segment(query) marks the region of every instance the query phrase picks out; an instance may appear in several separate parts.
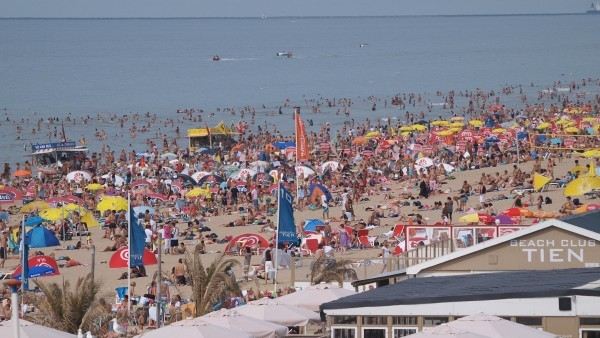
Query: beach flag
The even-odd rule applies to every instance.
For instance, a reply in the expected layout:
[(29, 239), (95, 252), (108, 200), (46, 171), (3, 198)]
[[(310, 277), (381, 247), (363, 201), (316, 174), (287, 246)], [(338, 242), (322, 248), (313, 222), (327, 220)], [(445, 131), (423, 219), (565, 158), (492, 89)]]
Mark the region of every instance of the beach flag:
[(298, 240), (294, 219), (292, 203), (293, 201), (293, 196), (279, 183), (279, 193), (277, 233), (277, 240), (278, 244), (282, 243), (297, 244)]
[(301, 162), (309, 160), (309, 153), (305, 127), (300, 115), (299, 108), (295, 112), (295, 122), (296, 154), (297, 162)]
[(533, 177), (533, 186), (536, 191), (538, 191), (542, 189), (545, 185), (551, 181), (551, 178), (547, 177), (536, 172)]
[(129, 207), (129, 221), (130, 233), (129, 232), (130, 239), (130, 246), (129, 255), (130, 267), (139, 266), (143, 265), (143, 258), (145, 243), (145, 239), (146, 235), (144, 229), (140, 225), (138, 219), (135, 214), (133, 208)]

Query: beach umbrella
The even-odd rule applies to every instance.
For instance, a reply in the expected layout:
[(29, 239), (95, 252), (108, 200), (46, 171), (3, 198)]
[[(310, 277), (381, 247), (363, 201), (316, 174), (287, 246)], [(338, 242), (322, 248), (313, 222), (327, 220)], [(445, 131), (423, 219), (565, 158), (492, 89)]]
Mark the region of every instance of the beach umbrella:
[(160, 155), (160, 159), (163, 160), (172, 160), (177, 159), (178, 156), (174, 153), (170, 152), (168, 152)]
[(444, 137), (454, 135), (455, 133), (454, 131), (450, 130), (443, 130), (436, 133), (438, 134), (436, 135)]
[(93, 215), (91, 212), (86, 212), (81, 216), (80, 220), (85, 223), (88, 228), (98, 227), (99, 226), (99, 222), (98, 221)]
[(196, 187), (186, 193), (185, 196), (189, 198), (203, 197), (207, 198), (211, 197), (211, 192), (208, 188), (204, 188)]
[(432, 126), (441, 127), (447, 127), (450, 123), (450, 122), (443, 120), (435, 120), (437, 121), (432, 121), (431, 124)]
[(152, 199), (158, 200), (164, 202), (168, 201), (169, 199), (170, 198), (166, 195), (158, 193), (152, 192), (146, 192), (145, 195), (147, 198)]
[[(67, 332), (61, 331), (48, 327), (32, 323), (32, 322), (23, 319), (19, 319), (19, 338), (37, 338), (41, 337), (46, 338), (76, 338), (77, 336), (73, 334)], [(17, 338), (14, 334), (14, 324), (12, 320), (8, 320), (0, 322), (0, 337), (5, 338)]]
[(29, 203), (28, 203), (22, 207), (21, 206), (20, 212), (23, 213), (28, 213), (32, 212), (46, 209), (50, 208), (50, 205), (45, 201), (41, 200), (37, 200)]
[(434, 165), (434, 163), (432, 159), (428, 157), (419, 157), (415, 162), (415, 164), (421, 167), (425, 168), (430, 167)]
[(252, 336), (244, 332), (223, 327), (203, 322), (199, 322), (194, 319), (185, 319), (187, 320), (178, 321), (166, 326), (157, 329), (146, 331), (142, 334), (135, 337), (136, 338), (153, 338), (176, 337), (185, 338), (189, 337), (198, 338), (212, 338), (217, 337), (240, 338), (252, 338)]
[(95, 192), (96, 191), (104, 189), (104, 186), (100, 184), (96, 183), (93, 183), (86, 185), (85, 189), (89, 191)]
[(451, 165), (446, 163), (442, 163), (442, 165), (446, 173), (448, 173), (448, 174), (454, 171), (455, 169), (455, 167)]
[(326, 224), (325, 223), (323, 220), (317, 219), (309, 219), (305, 221), (304, 228), (303, 226), (304, 231), (310, 231), (314, 232), (316, 231), (318, 226), (322, 226)]
[(229, 252), (232, 248), (237, 247), (238, 243), (245, 248), (245, 246), (252, 247), (257, 247), (261, 249), (266, 249), (269, 245), (269, 241), (265, 238), (258, 234), (249, 233), (245, 233), (234, 237), (230, 240), (226, 247), (224, 251)]
[(468, 223), (479, 223), (479, 215), (476, 213), (471, 213), (462, 216), (459, 218), (459, 222)]
[(249, 177), (253, 177), (257, 172), (258, 171), (248, 168), (242, 168), (235, 172), (230, 175), (230, 179), (231, 178), (238, 180), (245, 180)]
[(125, 179), (122, 177), (118, 175), (115, 175), (113, 176), (109, 174), (104, 174), (106, 175), (102, 175), (101, 178), (111, 183), (116, 187), (120, 187), (124, 185), (125, 183)]
[(423, 125), (419, 124), (413, 124), (411, 127), (413, 131), (423, 132), (427, 130), (427, 127)]
[(24, 225), (27, 226), (31, 227), (39, 225), (42, 223), (43, 223), (44, 219), (39, 216), (35, 215), (37, 216), (32, 216), (25, 219)]
[(320, 204), (320, 201), (321, 195), (325, 195), (326, 199), (329, 203), (333, 198), (328, 188), (321, 184), (317, 183), (314, 183), (309, 185), (309, 195), (310, 199), (313, 203), (317, 203)]
[(254, 318), (242, 315), (236, 312), (234, 308), (231, 310), (219, 310), (194, 319), (189, 321), (195, 323), (200, 322), (218, 326), (228, 329), (238, 330), (246, 333), (255, 338), (277, 338), (287, 336), (288, 331), (287, 327), (266, 321), (258, 320)]
[(83, 181), (91, 181), (92, 177), (90, 173), (85, 171), (77, 170), (78, 171), (73, 171), (68, 173), (65, 177), (67, 181), (79, 183)]
[(273, 182), (274, 180), (274, 178), (268, 174), (263, 172), (259, 172), (251, 179), (254, 179), (252, 180), (261, 184), (269, 184)]
[(315, 312), (291, 305), (280, 303), (275, 300), (265, 298), (249, 303), (236, 308), (235, 311), (243, 315), (262, 320), (286, 326), (305, 326), (311, 322), (320, 322), (320, 316)]
[(538, 191), (540, 190), (547, 184), (552, 180), (549, 177), (539, 174), (536, 172), (533, 176), (533, 186), (536, 191)]
[(182, 181), (184, 185), (188, 185), (195, 186), (199, 184), (190, 176), (185, 174), (179, 173), (178, 173), (173, 176), (173, 179), (178, 179)]
[[(128, 267), (129, 253), (129, 248), (125, 246), (120, 248), (115, 252), (113, 254), (110, 259), (108, 264), (110, 268), (124, 268)], [(153, 252), (147, 249), (144, 249), (142, 259), (143, 265), (153, 265), (158, 263), (157, 259)]]
[(60, 207), (64, 210), (69, 213), (75, 211), (80, 212), (78, 213), (82, 214), (87, 212), (86, 208), (74, 203), (68, 203)]
[(502, 128), (496, 128), (491, 131), (496, 134), (500, 134), (506, 132), (506, 129)]
[(15, 171), (14, 176), (17, 177), (30, 177), (31, 175), (31, 171), (29, 170), (24, 169), (20, 169), (20, 170)]
[[(28, 272), (27, 278), (34, 278), (47, 276), (51, 276), (60, 274), (59, 268), (57, 263), (55, 259), (49, 256), (39, 255), (28, 258), (27, 270)], [(22, 265), (18, 265), (14, 272), (12, 273), (12, 277), (20, 280), (22, 276)]]
[(148, 181), (150, 180), (142, 179), (137, 179), (130, 183), (130, 187), (133, 189), (143, 188), (150, 187), (152, 186), (152, 182)]
[(202, 185), (206, 183), (214, 184), (218, 184), (225, 181), (224, 178), (218, 175), (213, 174), (209, 174), (202, 177), (198, 182), (199, 185)]
[(531, 327), (494, 316), (493, 316), (480, 313), (460, 318), (444, 325), (460, 330), (464, 330), (473, 333), (483, 335), (490, 338), (511, 338), (516, 337), (539, 338), (556, 338), (556, 335)]
[(314, 285), (300, 291), (295, 292), (276, 298), (277, 302), (303, 308), (311, 311), (318, 312), (321, 304), (339, 299), (340, 298), (356, 294), (354, 291), (343, 288), (319, 285)]
[(329, 170), (336, 171), (339, 169), (339, 165), (340, 166), (338, 161), (327, 161), (322, 164), (320, 168), (321, 168), (321, 172), (324, 173)]
[(352, 140), (352, 144), (355, 145), (363, 145), (367, 143), (368, 143), (369, 140), (365, 137), (361, 136), (358, 136)]
[(375, 138), (380, 136), (382, 134), (378, 131), (370, 131), (365, 134), (365, 138), (369, 139), (370, 138)]
[(475, 120), (471, 120), (468, 122), (470, 126), (474, 126), (472, 127), (478, 128), (482, 127), (484, 124), (485, 123), (481, 120), (473, 119)]
[(594, 176), (595, 177), (585, 176), (584, 177), (580, 177), (568, 183), (565, 188), (563, 192), (564, 196), (581, 196), (596, 189), (600, 189), (600, 177)]
[(201, 184), (200, 180), (205, 176), (209, 175), (212, 173), (205, 171), (200, 171), (191, 175), (192, 178), (199, 184)]
[(51, 221), (53, 222), (58, 220), (63, 219), (67, 216), (68, 216), (69, 212), (61, 208), (50, 208), (40, 211), (39, 216), (46, 220)]
[(45, 247), (58, 246), (61, 244), (53, 232), (41, 226), (36, 226), (27, 232), (26, 236), (29, 243), (29, 248), (41, 248)]
[(594, 149), (586, 151), (580, 155), (583, 157), (588, 158), (600, 158), (600, 149)]
[(443, 324), (438, 326), (430, 328), (426, 328), (421, 332), (405, 336), (407, 338), (489, 338), (488, 336), (474, 333), (467, 331), (467, 330), (451, 327), (446, 324)]
[(539, 124), (536, 128), (538, 130), (543, 130), (547, 129), (551, 127), (551, 124), (547, 122), (543, 122)]
[(449, 127), (454, 128), (460, 128), (464, 127), (464, 123), (462, 122), (453, 122), (449, 124)]
[(151, 214), (155, 214), (155, 210), (153, 207), (142, 205), (144, 206), (138, 206), (133, 208), (133, 210), (135, 215), (143, 214), (147, 211)]
[(63, 196), (50, 198), (46, 200), (49, 204), (53, 204), (55, 205), (59, 203), (68, 203), (83, 204), (84, 202), (82, 199), (73, 195), (65, 195)]
[(105, 195), (97, 205), (96, 208), (99, 211), (104, 212), (108, 210), (114, 210), (116, 211), (127, 210), (128, 205), (128, 201), (124, 198), (120, 196), (109, 196)]
[(464, 117), (462, 116), (453, 116), (455, 117), (451, 117), (450, 120), (451, 122), (460, 121), (464, 121)]
[(312, 175), (315, 175), (315, 171), (312, 169), (306, 166), (297, 166), (295, 167), (296, 175), (299, 175), (297, 176), (303, 175), (304, 178), (306, 178)]
[(572, 126), (564, 129), (564, 132), (571, 134), (577, 134), (581, 132), (579, 128)]

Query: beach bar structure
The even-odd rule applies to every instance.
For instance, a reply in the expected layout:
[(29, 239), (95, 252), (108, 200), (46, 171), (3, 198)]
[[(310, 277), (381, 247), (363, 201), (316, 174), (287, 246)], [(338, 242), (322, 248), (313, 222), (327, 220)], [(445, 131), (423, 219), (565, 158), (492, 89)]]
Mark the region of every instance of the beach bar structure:
[(226, 126), (224, 122), (222, 121), (213, 127), (205, 127), (188, 129), (187, 134), (189, 142), (189, 150), (194, 153), (202, 148), (207, 148), (212, 149), (214, 145), (221, 145), (225, 148), (234, 143), (233, 136), (237, 135), (238, 133)]

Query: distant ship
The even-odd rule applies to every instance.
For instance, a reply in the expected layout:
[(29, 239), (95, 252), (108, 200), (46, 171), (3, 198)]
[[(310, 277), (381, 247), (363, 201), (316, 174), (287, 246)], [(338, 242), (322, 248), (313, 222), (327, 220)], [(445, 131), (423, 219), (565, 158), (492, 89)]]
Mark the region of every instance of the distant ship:
[(586, 12), (588, 14), (600, 14), (600, 1), (595, 1), (595, 2), (591, 4), (591, 9)]
[(291, 58), (293, 55), (291, 51), (280, 51), (282, 52), (277, 52), (276, 55), (282, 57), (280, 56)]

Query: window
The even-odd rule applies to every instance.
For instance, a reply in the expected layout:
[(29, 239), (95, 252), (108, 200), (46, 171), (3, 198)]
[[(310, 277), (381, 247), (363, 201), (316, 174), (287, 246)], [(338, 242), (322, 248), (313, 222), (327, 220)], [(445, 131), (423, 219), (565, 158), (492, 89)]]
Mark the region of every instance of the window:
[(393, 317), (392, 318), (392, 325), (403, 326), (417, 326), (417, 317), (411, 316), (395, 316)]
[(581, 332), (581, 338), (600, 338), (600, 329), (594, 330), (586, 329), (582, 329)]
[(345, 328), (337, 327), (339, 328), (332, 327), (331, 332), (331, 337), (334, 338), (355, 338), (356, 336), (356, 328)]
[(335, 324), (355, 324), (357, 323), (356, 316), (332, 316), (332, 323)]
[(580, 324), (581, 326), (586, 325), (600, 325), (600, 318), (596, 318), (580, 318)]
[(366, 327), (362, 329), (362, 338), (387, 338), (387, 328), (382, 328)]
[(398, 338), (406, 336), (417, 333), (417, 329), (416, 327), (410, 328), (407, 327), (399, 328), (394, 327), (392, 330), (393, 330), (393, 338)]
[(448, 322), (448, 317), (424, 317), (423, 320), (423, 326), (426, 327), (432, 327), (440, 325)]
[(516, 322), (520, 324), (537, 327), (541, 327), (542, 325), (542, 318), (540, 317), (516, 317)]
[(365, 325), (377, 325), (382, 326), (380, 325), (386, 326), (387, 324), (387, 317), (385, 316), (365, 316), (364, 315), (362, 324)]

